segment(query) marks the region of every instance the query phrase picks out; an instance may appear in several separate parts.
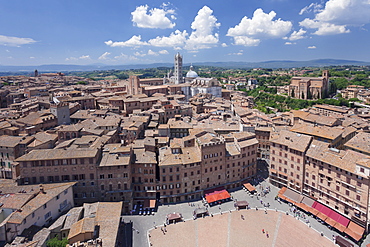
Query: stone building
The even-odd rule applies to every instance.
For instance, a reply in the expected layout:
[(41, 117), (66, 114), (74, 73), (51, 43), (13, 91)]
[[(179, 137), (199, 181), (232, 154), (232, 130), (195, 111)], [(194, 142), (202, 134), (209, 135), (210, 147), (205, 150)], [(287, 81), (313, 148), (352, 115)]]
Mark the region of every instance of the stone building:
[(328, 70), (323, 70), (321, 77), (293, 77), (289, 86), (289, 93), (288, 91), (289, 96), (300, 99), (318, 99), (325, 98), (329, 90), (329, 74)]

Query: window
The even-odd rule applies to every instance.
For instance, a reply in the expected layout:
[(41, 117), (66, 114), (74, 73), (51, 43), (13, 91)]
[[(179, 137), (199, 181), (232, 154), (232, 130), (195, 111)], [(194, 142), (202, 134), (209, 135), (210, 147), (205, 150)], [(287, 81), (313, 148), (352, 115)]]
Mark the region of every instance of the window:
[(364, 173), (365, 169), (364, 171), (364, 168), (361, 167), (360, 170), (360, 172)]
[(45, 203), (43, 206), (44, 210), (45, 209), (47, 208), (47, 204)]
[(360, 201), (361, 198), (360, 195), (356, 195), (356, 200)]
[(44, 218), (45, 220), (51, 217), (51, 211), (48, 212), (48, 213), (44, 215)]
[(100, 179), (104, 179), (104, 174), (101, 174), (100, 177)]
[(347, 189), (346, 192), (345, 192), (348, 197), (350, 194), (350, 193)]
[(113, 178), (113, 174), (108, 174), (108, 178)]

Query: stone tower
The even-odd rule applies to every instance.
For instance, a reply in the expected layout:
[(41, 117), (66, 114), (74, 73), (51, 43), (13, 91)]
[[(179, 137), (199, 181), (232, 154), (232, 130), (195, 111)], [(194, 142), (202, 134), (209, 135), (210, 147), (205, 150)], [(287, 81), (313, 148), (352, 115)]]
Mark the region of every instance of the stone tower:
[(133, 95), (140, 94), (140, 81), (138, 77), (139, 76), (131, 75), (128, 80), (128, 85), (127, 92), (129, 95)]
[(183, 83), (182, 66), (182, 56), (178, 52), (175, 56), (174, 70), (175, 84), (178, 84)]
[(70, 117), (69, 104), (64, 102), (60, 102), (56, 100), (50, 104), (50, 111), (53, 115), (57, 117), (58, 121), (58, 125), (65, 124), (70, 124), (71, 122)]
[(327, 70), (323, 70), (322, 72), (322, 76), (325, 80), (324, 84), (325, 83), (323, 86), (324, 86), (323, 90), (329, 90), (329, 71)]

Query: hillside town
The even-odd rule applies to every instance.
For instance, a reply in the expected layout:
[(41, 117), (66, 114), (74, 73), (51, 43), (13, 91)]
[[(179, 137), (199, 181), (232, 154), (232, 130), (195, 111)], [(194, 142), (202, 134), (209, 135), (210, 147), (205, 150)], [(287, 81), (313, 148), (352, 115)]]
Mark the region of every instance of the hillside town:
[[(0, 148), (1, 156), (0, 179), (0, 241), (8, 246), (45, 246), (50, 238), (67, 239), (69, 246), (120, 246), (125, 241), (121, 232), (130, 224), (125, 221), (125, 215), (154, 215), (160, 206), (202, 200), (212, 206), (232, 199), (229, 192), (243, 188), (252, 192), (261, 180), (260, 165), (269, 170), (266, 181), (280, 190), (276, 197), (317, 218), (346, 238), (357, 243), (366, 237), (370, 223), (370, 164), (369, 127), (370, 109), (317, 104), (305, 109), (266, 114), (254, 108), (254, 98), (236, 90), (237, 83), (223, 85), (215, 78), (199, 77), (193, 67), (183, 76), (182, 57), (178, 52), (175, 56), (174, 72), (170, 71), (164, 78), (141, 78), (133, 74), (127, 79), (95, 80), (58, 73), (42, 73), (35, 71), (33, 76), (2, 76), (0, 80), (4, 85), (0, 90)], [(330, 79), (328, 71), (324, 70), (321, 78), (293, 77), (287, 91), (290, 97), (321, 99), (329, 87)], [(349, 98), (356, 98), (363, 93), (364, 88), (352, 86), (342, 92)], [(248, 87), (258, 87), (257, 79), (244, 80)], [(169, 221), (179, 219), (180, 215), (172, 215)]]

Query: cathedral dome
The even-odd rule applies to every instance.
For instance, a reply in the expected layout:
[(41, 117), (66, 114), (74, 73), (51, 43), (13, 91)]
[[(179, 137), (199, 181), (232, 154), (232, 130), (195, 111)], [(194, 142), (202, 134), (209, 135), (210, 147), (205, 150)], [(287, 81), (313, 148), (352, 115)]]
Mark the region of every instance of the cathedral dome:
[(194, 78), (198, 77), (198, 74), (194, 71), (193, 70), (193, 66), (190, 66), (190, 70), (187, 72), (186, 77), (189, 77)]

